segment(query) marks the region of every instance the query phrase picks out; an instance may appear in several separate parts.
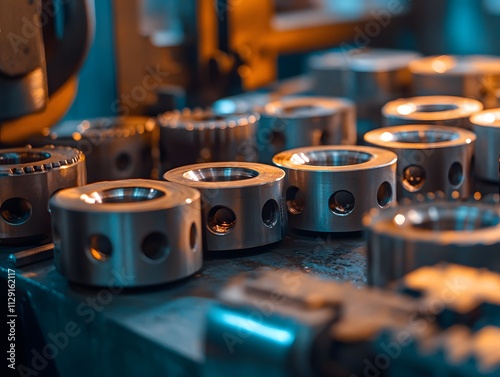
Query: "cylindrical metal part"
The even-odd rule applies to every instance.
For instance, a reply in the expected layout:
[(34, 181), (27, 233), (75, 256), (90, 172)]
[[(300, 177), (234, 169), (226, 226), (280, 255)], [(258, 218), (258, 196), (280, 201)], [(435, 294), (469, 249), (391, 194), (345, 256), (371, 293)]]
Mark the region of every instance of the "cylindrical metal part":
[(263, 109), (257, 135), (257, 139), (259, 154), (259, 161), (270, 164), (274, 155), (285, 150), (302, 147), (320, 145), (351, 145), (356, 143), (356, 112), (354, 103), (348, 100), (340, 98), (306, 97), (291, 97), (268, 103)]
[(116, 180), (136, 178), (151, 178), (154, 167), (154, 155), (158, 154), (156, 145), (158, 140), (158, 132), (156, 120), (152, 118), (131, 116), (118, 118), (97, 118), (79, 122), (67, 121), (45, 131), (43, 138), (36, 138), (30, 143), (39, 145), (49, 142), (58, 145), (67, 145), (81, 150), (86, 155), (87, 179), (89, 183), (108, 180)]
[(55, 265), (58, 271), (70, 281), (81, 284), (95, 286), (107, 286), (134, 287), (166, 283), (187, 277), (199, 270), (202, 265), (202, 248), (200, 206), (200, 193), (196, 190), (183, 186), (157, 181), (136, 179), (132, 180), (101, 182), (78, 188), (74, 188), (61, 191), (52, 197), (49, 204), (52, 212)]
[(477, 177), (481, 179), (493, 182), (499, 182), (499, 166), (500, 144), (500, 108), (487, 110), (473, 115), (470, 119), (477, 137), (476, 152), (476, 159), (475, 172)]
[(500, 88), (500, 57), (475, 55), (461, 56), (441, 55), (443, 56), (432, 56), (414, 60), (410, 63), (409, 68), (413, 77), (414, 94), (421, 96), (442, 95), (459, 96), (477, 99), (482, 102), (485, 108), (497, 107), (500, 105), (498, 92)]
[(86, 183), (85, 158), (81, 151), (68, 147), (61, 147), (47, 146), (43, 148), (33, 148), (29, 147), (0, 150), (0, 243), (28, 243), (33, 240), (45, 238), (51, 235), (50, 223), (51, 221), (48, 209), (48, 201), (51, 196), (60, 189), (83, 185)]
[(368, 254), (368, 278), (369, 284), (382, 287), (412, 271), (420, 267), (434, 265), (441, 262), (457, 263), (474, 267), (483, 267), (500, 272), (500, 206), (490, 204), (434, 201), (393, 208), (387, 211), (374, 211), (365, 217), (364, 223), (367, 228)]
[(163, 114), (159, 118), (160, 126), (160, 143), (162, 170), (166, 171), (173, 168), (196, 163), (228, 161), (254, 161), (256, 157), (255, 148), (248, 148), (249, 140), (253, 140), (260, 117), (257, 113), (241, 114), (216, 114), (209, 110), (197, 109), (193, 110), (185, 109), (181, 111), (175, 111)]
[(454, 127), (422, 125), (406, 125), (402, 126), (387, 127), (371, 131), (364, 135), (364, 140), (371, 145), (388, 149), (396, 153), (398, 157), (397, 170), (397, 192), (398, 200), (405, 198), (415, 198), (416, 195), (431, 192), (442, 191), (450, 198), (467, 198), (471, 192), (471, 183), (476, 135), (470, 131)]
[(369, 211), (373, 208), (387, 208), (395, 203), (396, 181), (396, 167), (397, 157), (393, 152), (379, 148), (355, 146), (326, 146), (316, 147), (300, 148), (283, 152), (274, 157), (273, 162), (286, 171), (286, 201), (289, 217), (289, 224), (292, 228), (309, 231), (322, 232), (341, 232), (358, 231), (363, 229), (362, 220), (364, 213)]
[(450, 126), (468, 129), (472, 128), (469, 120), (470, 116), (482, 110), (484, 106), (478, 101), (473, 99), (467, 98), (448, 96), (420, 96), (422, 97), (402, 98), (388, 103), (382, 108), (383, 126), (392, 126), (410, 124), (428, 124)]
[(421, 55), (412, 51), (366, 48), (349, 50), (345, 49), (335, 50), (311, 57), (309, 61), (309, 68), (313, 80), (312, 91), (319, 95), (346, 97), (355, 100), (358, 112), (358, 117), (363, 119), (367, 118), (376, 122), (380, 121), (380, 108), (389, 101), (408, 95), (411, 81), (411, 77), (408, 68), (409, 63)]
[(278, 242), (283, 238), (286, 225), (286, 216), (282, 194), (285, 174), (281, 169), (271, 166), (255, 163), (222, 162), (224, 163), (208, 163), (186, 166), (169, 171), (163, 176), (166, 180), (195, 188), (201, 191), (202, 197), (202, 216), (204, 224), (204, 235), (205, 249), (209, 251), (226, 251), (252, 248)]

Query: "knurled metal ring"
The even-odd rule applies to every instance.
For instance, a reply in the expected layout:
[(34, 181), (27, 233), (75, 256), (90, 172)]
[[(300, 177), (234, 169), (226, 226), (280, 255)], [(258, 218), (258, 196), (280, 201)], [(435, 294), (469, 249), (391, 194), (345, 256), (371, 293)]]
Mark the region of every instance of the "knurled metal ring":
[(113, 281), (123, 287), (132, 287), (166, 283), (187, 277), (200, 269), (202, 264), (202, 250), (200, 204), (200, 192), (184, 186), (158, 181), (136, 179), (95, 183), (90, 185), (60, 191), (50, 199), (53, 222), (54, 255), (57, 270), (70, 281), (81, 284), (96, 286), (113, 286)]
[(50, 236), (50, 214), (48, 210), (48, 200), (51, 195), (62, 188), (81, 186), (86, 183), (85, 156), (79, 151), (69, 147), (61, 147), (47, 146), (43, 148), (36, 148), (26, 147), (0, 150), (0, 243), (28, 243), (33, 240)]

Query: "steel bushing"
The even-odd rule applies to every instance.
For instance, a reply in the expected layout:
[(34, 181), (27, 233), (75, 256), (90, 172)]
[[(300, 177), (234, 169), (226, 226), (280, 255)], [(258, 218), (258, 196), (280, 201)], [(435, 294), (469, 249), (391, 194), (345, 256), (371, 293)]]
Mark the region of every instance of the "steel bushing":
[(473, 126), (473, 130), (477, 136), (476, 151), (476, 161), (475, 170), (476, 176), (481, 179), (493, 182), (499, 182), (499, 167), (500, 145), (500, 108), (487, 110), (476, 114), (471, 117), (471, 122)]
[(81, 150), (86, 155), (87, 175), (88, 183), (107, 180), (116, 180), (134, 178), (150, 178), (154, 167), (155, 146), (158, 138), (156, 120), (152, 118), (131, 116), (119, 118), (98, 118), (77, 122), (71, 121), (65, 122), (45, 131), (44, 138), (34, 140), (33, 143), (37, 144), (49, 142), (58, 145), (67, 145)]
[(52, 213), (55, 263), (57, 270), (71, 282), (94, 286), (109, 286), (134, 287), (166, 283), (187, 277), (199, 270), (202, 265), (202, 249), (200, 207), (200, 193), (196, 190), (183, 186), (158, 181), (135, 179), (131, 180), (100, 182), (81, 187), (60, 191), (50, 199), (49, 205)]
[(176, 167), (197, 163), (228, 161), (247, 161), (255, 159), (255, 150), (247, 151), (248, 141), (254, 137), (260, 116), (256, 113), (242, 114), (216, 114), (209, 110), (197, 109), (193, 110), (185, 109), (181, 111), (176, 111), (165, 113), (159, 117), (160, 126), (160, 145), (162, 166), (163, 172)]
[(467, 98), (448, 96), (420, 96), (422, 97), (403, 98), (387, 103), (382, 109), (383, 120), (384, 126), (390, 126), (410, 124), (428, 124), (450, 126), (468, 129), (472, 128), (469, 120), (470, 116), (482, 110), (484, 106), (478, 101), (473, 99)]
[(320, 145), (339, 145), (344, 144), (351, 145), (356, 143), (356, 112), (354, 103), (348, 100), (339, 98), (307, 97), (291, 97), (271, 102), (263, 108), (257, 134), (259, 161), (267, 163), (271, 163), (274, 155), (285, 150), (302, 147)]
[(397, 192), (398, 200), (405, 198), (413, 198), (417, 195), (431, 192), (442, 191), (450, 198), (467, 198), (471, 191), (471, 178), (476, 135), (470, 131), (454, 127), (423, 125), (406, 125), (402, 126), (387, 127), (371, 131), (364, 135), (364, 140), (371, 145), (388, 149), (396, 153), (398, 157), (397, 170)]
[(48, 205), (49, 197), (60, 189), (76, 186), (81, 186), (86, 183), (85, 158), (81, 151), (68, 147), (59, 147), (47, 146), (43, 148), (20, 148), (0, 150), (0, 243), (27, 243), (33, 240), (47, 238), (51, 233), (50, 224), (51, 220)]
[(374, 211), (365, 217), (364, 223), (367, 228), (368, 254), (368, 280), (371, 285), (384, 286), (393, 281), (422, 266), (434, 265), (442, 261), (477, 267), (483, 267), (500, 272), (500, 206), (482, 203), (432, 201), (393, 208), (387, 211)]
[(286, 171), (286, 203), (289, 215), (288, 222), (292, 228), (309, 231), (320, 232), (341, 232), (358, 231), (363, 229), (362, 220), (364, 213), (369, 211), (373, 208), (387, 208), (396, 202), (395, 198), (396, 184), (396, 167), (397, 157), (393, 152), (379, 148), (355, 146), (325, 146), (317, 147), (300, 148), (279, 153), (274, 157), (273, 162)]
[(493, 56), (481, 56), (477, 55), (459, 56), (441, 55), (443, 56), (433, 56), (417, 59), (410, 63), (409, 68), (413, 77), (414, 90), (416, 95), (446, 95), (467, 97), (476, 99), (482, 102), (486, 108), (498, 107), (500, 103), (498, 96), (498, 92), (500, 88), (500, 58)]
[(283, 237), (286, 226), (286, 217), (282, 195), (285, 173), (276, 167), (255, 163), (222, 162), (224, 163), (208, 163), (186, 166), (169, 171), (163, 176), (166, 180), (199, 189), (202, 195), (202, 215), (204, 226), (204, 235), (205, 249), (209, 251), (226, 251), (252, 248), (266, 245), (280, 241)]

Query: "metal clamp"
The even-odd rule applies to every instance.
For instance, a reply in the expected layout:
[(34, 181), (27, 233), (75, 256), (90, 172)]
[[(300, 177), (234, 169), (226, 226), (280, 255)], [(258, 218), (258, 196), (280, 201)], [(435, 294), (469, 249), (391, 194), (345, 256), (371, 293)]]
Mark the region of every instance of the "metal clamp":
[(289, 215), (289, 225), (296, 229), (319, 232), (339, 232), (358, 231), (363, 228), (362, 223), (363, 214), (374, 208), (386, 208), (395, 203), (396, 175), (396, 166), (397, 156), (393, 152), (378, 148), (355, 146), (327, 146), (300, 148), (283, 152), (274, 157), (273, 162), (287, 172), (286, 193), (286, 202)]
[(175, 111), (163, 114), (159, 118), (160, 126), (160, 146), (162, 167), (163, 171), (190, 164), (205, 162), (232, 161), (248, 161), (255, 160), (256, 155), (255, 150), (247, 150), (248, 141), (254, 136), (260, 116), (256, 112), (242, 115), (216, 114), (209, 110), (196, 109), (192, 110), (185, 109), (181, 111)]
[(382, 108), (383, 122), (385, 126), (390, 126), (410, 124), (427, 124), (451, 126), (468, 129), (472, 128), (469, 120), (470, 116), (482, 110), (484, 106), (478, 101), (473, 99), (467, 98), (448, 96), (420, 96), (422, 97), (403, 98), (388, 103)]
[(398, 157), (398, 167), (397, 171), (398, 183), (398, 200), (406, 197), (413, 198), (418, 194), (438, 191), (442, 191), (450, 198), (467, 198), (471, 191), (471, 175), (476, 137), (474, 133), (463, 129), (452, 127), (421, 125), (409, 125), (383, 128), (371, 131), (364, 136), (364, 140), (371, 145), (388, 149), (396, 153)]
[(42, 148), (31, 148), (31, 147), (0, 150), (0, 243), (28, 243), (32, 241), (49, 237), (51, 232), (50, 225), (50, 214), (48, 210), (48, 201), (50, 196), (61, 189), (76, 186), (80, 186), (86, 184), (85, 158), (81, 152), (69, 147), (60, 147), (49, 146)]
[(284, 211), (282, 193), (285, 174), (282, 170), (275, 167), (254, 163), (224, 162), (226, 163), (209, 163), (186, 166), (169, 171), (163, 176), (166, 180), (195, 188), (202, 192), (202, 213), (204, 224), (204, 234), (206, 250), (213, 251), (221, 251), (245, 249), (266, 245), (280, 241), (283, 237), (286, 224), (286, 217)]
[(432, 201), (393, 208), (388, 211), (374, 211), (365, 217), (364, 223), (368, 230), (368, 282), (376, 286), (385, 286), (391, 282), (420, 267), (432, 265), (443, 261), (476, 267), (484, 267), (500, 272), (500, 210), (499, 206), (480, 203), (467, 203)]
[(473, 125), (473, 130), (477, 137), (476, 160), (475, 171), (477, 176), (482, 179), (493, 182), (499, 182), (499, 165), (500, 145), (500, 108), (487, 110), (473, 115), (470, 120)]
[(271, 102), (264, 106), (258, 132), (259, 158), (260, 162), (271, 163), (273, 155), (282, 151), (294, 148), (318, 145), (339, 145), (344, 144), (351, 145), (356, 143), (356, 112), (354, 103), (348, 100), (340, 98), (306, 97), (291, 97)]
[(202, 249), (200, 209), (200, 193), (196, 190), (186, 187), (169, 183), (149, 180), (123, 180), (97, 183), (82, 187), (60, 191), (50, 199), (50, 203), (53, 219), (53, 232), (55, 264), (58, 271), (70, 281), (81, 284), (96, 286), (107, 286), (118, 284), (124, 287), (133, 287), (165, 283), (184, 278), (198, 271), (202, 265)]

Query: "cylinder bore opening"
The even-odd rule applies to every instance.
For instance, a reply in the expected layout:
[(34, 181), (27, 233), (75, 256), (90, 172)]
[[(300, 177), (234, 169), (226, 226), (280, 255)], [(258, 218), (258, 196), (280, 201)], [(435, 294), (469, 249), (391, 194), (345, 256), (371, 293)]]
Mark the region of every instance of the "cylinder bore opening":
[(392, 141), (406, 143), (438, 143), (451, 141), (455, 140), (459, 138), (459, 134), (455, 132), (446, 131), (426, 130), (422, 130), (418, 131), (414, 131), (396, 132), (392, 133)]
[(425, 113), (434, 112), (441, 112), (446, 111), (455, 110), (459, 109), (459, 106), (455, 104), (450, 104), (442, 103), (440, 104), (421, 104), (417, 105), (417, 111), (420, 112), (427, 112)]
[(344, 150), (328, 150), (324, 151), (316, 151), (294, 154), (291, 158), (291, 162), (299, 165), (322, 166), (343, 166), (361, 164), (369, 161), (375, 157), (371, 154), (363, 152)]
[(378, 190), (377, 193), (377, 201), (380, 207), (384, 208), (389, 205), (392, 201), (393, 196), (393, 192), (392, 187), (390, 183), (386, 181), (380, 185)]
[(111, 256), (113, 251), (112, 243), (107, 236), (100, 234), (94, 234), (89, 237), (88, 242), (89, 250), (90, 254), (95, 260), (103, 262), (108, 260)]
[(282, 112), (287, 115), (311, 115), (311, 113), (314, 113), (319, 110), (323, 110), (323, 108), (319, 106), (313, 105), (289, 105), (291, 106), (287, 106), (283, 107)]
[(403, 170), (402, 179), (402, 184), (405, 189), (410, 192), (415, 192), (420, 190), (424, 184), (426, 179), (426, 173), (424, 168), (420, 166), (416, 165), (412, 165), (407, 167)]
[(286, 195), (286, 201), (288, 212), (293, 215), (298, 215), (304, 210), (305, 206), (305, 196), (303, 192), (299, 188), (294, 186), (290, 186), (287, 190)]
[(237, 220), (234, 212), (229, 208), (222, 206), (215, 206), (210, 210), (208, 214), (207, 225), (209, 229), (213, 232), (217, 234), (226, 234), (230, 232), (234, 229)]
[(30, 218), (32, 214), (32, 207), (31, 203), (27, 200), (22, 198), (11, 198), (2, 203), (0, 210), (1, 217), (10, 225), (21, 225), (27, 222)]
[(267, 201), (263, 207), (262, 212), (262, 219), (263, 221), (266, 226), (271, 228), (275, 226), (277, 224), (279, 216), (279, 208), (278, 203), (273, 199), (271, 199)]
[(128, 170), (132, 163), (132, 159), (131, 156), (127, 153), (123, 152), (118, 155), (115, 160), (115, 167), (116, 167), (118, 171), (123, 171)]
[(257, 177), (259, 174), (259, 172), (251, 169), (234, 167), (216, 167), (212, 168), (206, 168), (195, 170), (191, 170), (183, 174), (184, 178), (188, 179), (192, 181), (201, 182), (221, 182), (238, 181), (245, 180)]
[(419, 212), (417, 216), (413, 216), (419, 220), (411, 223), (413, 227), (426, 230), (439, 232), (442, 231), (474, 231), (494, 227), (500, 225), (500, 215), (493, 211), (465, 206), (452, 209), (444, 209), (436, 207), (431, 207), (426, 211)]
[(355, 199), (354, 195), (350, 192), (345, 190), (341, 190), (334, 193), (329, 199), (329, 207), (332, 212), (337, 215), (342, 216), (346, 216), (350, 214), (354, 210), (355, 204)]
[(6, 165), (25, 164), (37, 162), (45, 160), (51, 157), (51, 153), (41, 152), (33, 152), (28, 151), (24, 152), (8, 152), (0, 153), (0, 165)]
[(224, 116), (216, 114), (197, 113), (193, 113), (195, 114), (192, 114), (192, 118), (194, 121), (198, 121), (202, 122), (203, 121), (207, 122), (214, 121), (221, 121), (226, 119)]
[(146, 257), (147, 258), (152, 261), (158, 261), (162, 260), (167, 257), (170, 251), (168, 239), (163, 233), (157, 232), (153, 232), (144, 238), (142, 242), (141, 250)]
[(120, 188), (115, 188), (102, 191), (96, 191), (89, 194), (83, 194), (80, 198), (87, 203), (91, 204), (114, 203), (125, 203), (142, 202), (160, 198), (166, 195), (164, 192), (152, 188), (138, 187), (122, 187)]

